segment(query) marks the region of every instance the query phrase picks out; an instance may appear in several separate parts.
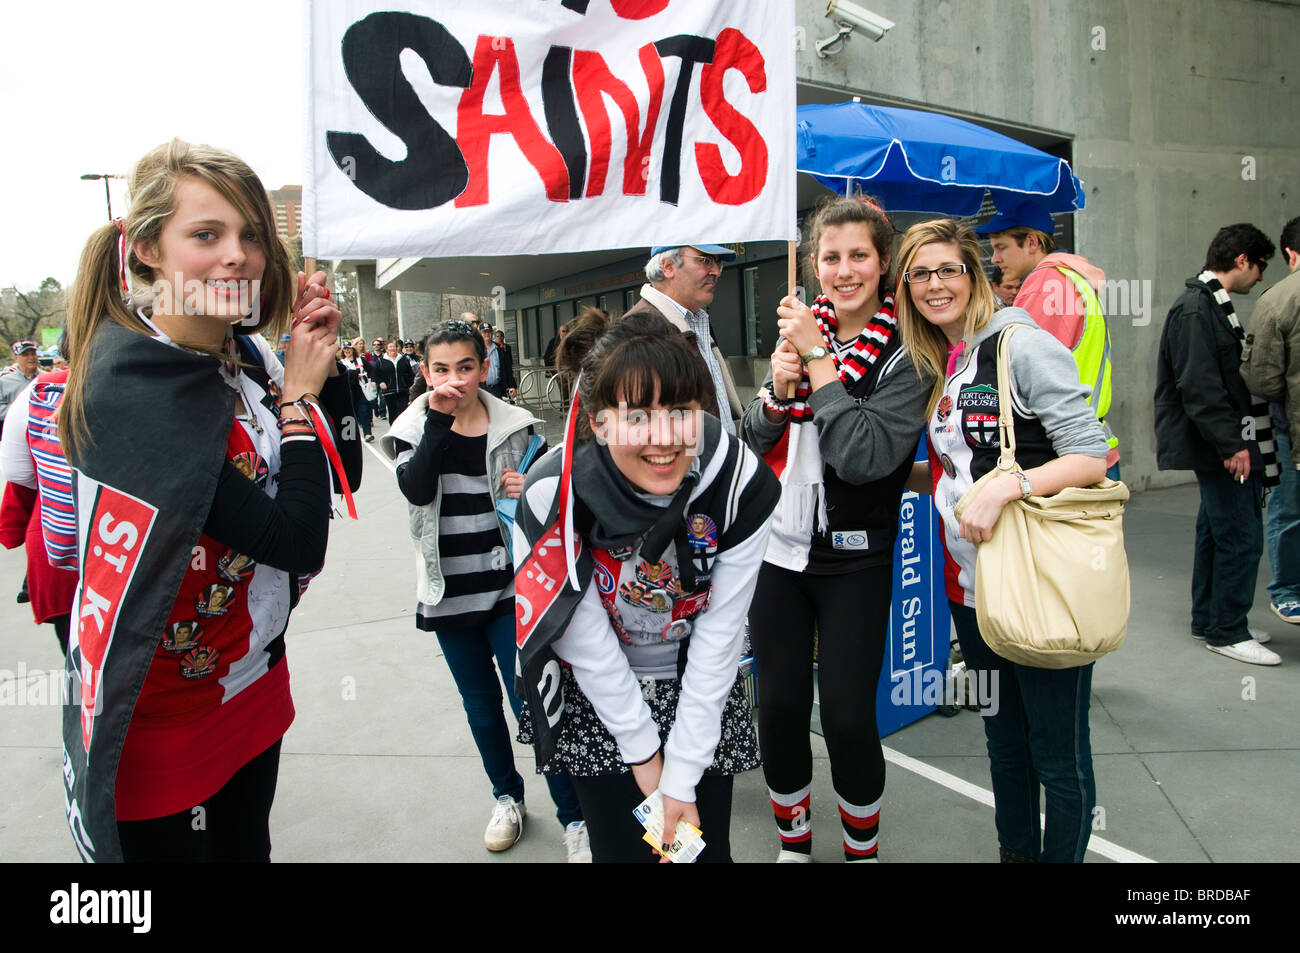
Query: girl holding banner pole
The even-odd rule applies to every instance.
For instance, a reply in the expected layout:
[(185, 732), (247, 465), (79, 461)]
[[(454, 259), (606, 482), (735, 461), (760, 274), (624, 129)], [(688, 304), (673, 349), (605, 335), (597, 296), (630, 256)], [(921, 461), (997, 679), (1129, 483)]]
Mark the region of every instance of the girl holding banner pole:
[(811, 221), (811, 260), (823, 291), (810, 308), (791, 295), (778, 308), (781, 342), (774, 352), (764, 389), (745, 411), (741, 435), (779, 474), (782, 491), (749, 617), (760, 694), (759, 731), (766, 777), (781, 844), (778, 861), (810, 861), (812, 756), (808, 732), (816, 655), (821, 723), (829, 754), (846, 861), (876, 860), (885, 769), (875, 716), (876, 693), (888, 628), (899, 505), (923, 423), (928, 388), (900, 347), (889, 280), (893, 230), (883, 211), (869, 200), (838, 198), (823, 204)]
[(595, 862), (655, 860), (632, 810), (657, 792), (663, 803), (663, 853), (670, 853), (681, 819), (703, 832), (702, 862), (728, 862), (733, 775), (758, 765), (758, 753), (738, 667), (743, 628), (778, 491), (775, 478), (760, 460), (700, 409), (713, 384), (697, 348), (658, 314), (628, 317), (608, 328), (608, 315), (592, 310), (581, 317), (560, 348), (560, 370), (578, 377), (564, 443), (533, 466), (521, 497), (515, 534), (517, 639), (539, 765), (544, 772), (570, 772), (582, 806)]
[[(360, 482), (360, 451), (346, 379), (334, 357), (339, 315), (320, 274), (294, 276), (262, 183), (246, 163), (219, 149), (172, 140), (143, 157), (133, 171), (129, 214), (93, 233), (83, 253), (68, 313), (70, 371), (58, 429), (74, 476), (81, 577), (68, 661), (81, 697), (64, 710), (65, 768), (69, 820), (78, 848), (87, 859), (141, 861), (269, 861), (269, 815), (276, 786), (281, 740), (294, 715), (284, 654), (288, 615), (325, 557), (333, 475), (355, 517), (350, 493)], [(283, 368), (258, 331), (285, 342)]]

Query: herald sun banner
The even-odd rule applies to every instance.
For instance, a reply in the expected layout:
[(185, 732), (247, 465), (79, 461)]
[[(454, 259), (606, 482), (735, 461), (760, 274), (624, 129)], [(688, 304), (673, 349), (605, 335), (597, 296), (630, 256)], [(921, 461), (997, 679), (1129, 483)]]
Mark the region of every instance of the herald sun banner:
[(576, 251), (686, 243), (795, 239), (795, 147), (794, 0), (429, 0), (379, 4), (373, 0), (314, 0), (310, 6), (310, 178), (304, 190), (304, 254), (319, 258), (439, 257)]

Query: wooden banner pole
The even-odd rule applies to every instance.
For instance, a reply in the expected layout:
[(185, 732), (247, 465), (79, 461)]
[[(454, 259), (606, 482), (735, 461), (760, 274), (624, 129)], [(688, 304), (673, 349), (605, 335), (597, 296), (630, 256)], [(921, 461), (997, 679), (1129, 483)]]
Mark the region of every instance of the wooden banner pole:
[[(797, 281), (797, 255), (798, 241), (788, 241), (787, 274), (788, 295), (796, 295)], [(785, 398), (790, 401), (796, 396), (797, 382), (788, 382)]]

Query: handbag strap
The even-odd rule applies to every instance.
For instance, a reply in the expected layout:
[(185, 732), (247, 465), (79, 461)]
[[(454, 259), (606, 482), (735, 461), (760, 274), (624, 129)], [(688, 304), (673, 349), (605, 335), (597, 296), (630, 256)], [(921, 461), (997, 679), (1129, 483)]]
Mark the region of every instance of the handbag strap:
[(1016, 447), (1014, 421), (1011, 396), (1009, 344), (1007, 343), (1014, 333), (1027, 325), (1017, 323), (1008, 325), (999, 334), (997, 350), (997, 383), (999, 395), (999, 415), (1000, 453), (997, 466), (1000, 471), (1011, 472), (1019, 468), (1015, 458)]

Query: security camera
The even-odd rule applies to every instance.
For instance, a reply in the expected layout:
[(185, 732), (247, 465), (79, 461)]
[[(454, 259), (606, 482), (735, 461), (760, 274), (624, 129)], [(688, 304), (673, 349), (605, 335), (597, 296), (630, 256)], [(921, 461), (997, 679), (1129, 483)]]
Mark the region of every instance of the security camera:
[(825, 16), (838, 22), (852, 26), (874, 41), (879, 41), (888, 31), (896, 26), (894, 22), (887, 19), (846, 0), (829, 0)]

